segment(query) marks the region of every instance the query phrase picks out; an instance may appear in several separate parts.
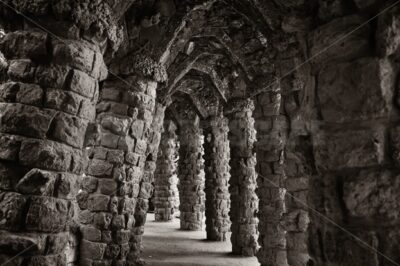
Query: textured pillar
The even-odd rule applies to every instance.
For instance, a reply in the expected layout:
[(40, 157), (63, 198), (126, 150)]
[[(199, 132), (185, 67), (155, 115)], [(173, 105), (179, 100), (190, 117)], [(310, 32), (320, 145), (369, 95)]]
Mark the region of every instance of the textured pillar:
[(256, 159), (254, 151), (254, 143), (256, 140), (256, 133), (252, 116), (254, 105), (251, 100), (232, 100), (232, 104), (227, 112), (229, 116), (229, 138), (231, 154), (231, 174), (230, 185), (231, 203), (230, 216), (232, 223), (231, 229), (232, 233), (231, 238), (233, 253), (248, 256), (254, 256), (258, 249), (258, 218), (256, 217), (258, 210), (258, 198), (255, 192), (257, 185), (257, 175), (255, 169), (256, 163)]
[(286, 233), (285, 229), (281, 224), (282, 217), (286, 211), (285, 202), (285, 196), (286, 192), (285, 185), (286, 176), (283, 170), (284, 162), (284, 152), (286, 141), (286, 121), (285, 117), (280, 115), (281, 105), (281, 93), (279, 87), (276, 90), (262, 94), (257, 97), (256, 109), (254, 113), (256, 129), (257, 129), (257, 143), (256, 147), (257, 159), (258, 185), (257, 194), (260, 200), (259, 205), (259, 227), (260, 235), (259, 242), (261, 247), (257, 255), (259, 262), (264, 266), (283, 266), (288, 265), (286, 247)]
[(168, 221), (173, 219), (174, 215), (178, 212), (179, 202), (179, 197), (177, 185), (178, 180), (177, 175), (177, 165), (176, 161), (177, 157), (177, 137), (176, 132), (177, 128), (174, 122), (170, 120), (166, 120), (164, 123), (164, 130), (162, 134), (155, 176), (155, 217), (156, 221)]
[(68, 263), (74, 264), (78, 260), (76, 231), (77, 211), (76, 198), (88, 160), (87, 152), (84, 148), (86, 135), (95, 117), (95, 106), (98, 96), (98, 81), (104, 79), (108, 73), (98, 46), (79, 40), (54, 38), (36, 29), (27, 29), (8, 33), (0, 43), (0, 47), (9, 62), (6, 82), (0, 85), (0, 237), (1, 241), (0, 264), (4, 263), (12, 256), (17, 256), (7, 265), (64, 265)]
[(230, 153), (228, 137), (229, 128), (227, 119), (221, 116), (214, 116), (205, 122), (204, 131), (205, 140), (204, 141), (205, 177), (206, 208), (205, 212), (206, 216), (206, 225), (207, 239), (217, 241), (226, 241), (226, 235), (230, 229), (230, 220), (229, 216), (230, 202), (229, 187), (230, 171), (229, 163)]
[(204, 191), (205, 181), (204, 169), (202, 154), (203, 156), (203, 140), (202, 131), (199, 124), (200, 119), (197, 115), (193, 120), (187, 120), (181, 125), (179, 133), (179, 142), (180, 140), (178, 175), (179, 181), (178, 190), (179, 188), (180, 206), (180, 213), (181, 229), (186, 230), (201, 230), (202, 226), (205, 206), (205, 195)]
[[(89, 265), (98, 264), (115, 265), (128, 263), (135, 265), (139, 263), (141, 236), (147, 210), (146, 204), (152, 189), (150, 178), (146, 173), (152, 167), (149, 158), (149, 143), (152, 143), (152, 126), (157, 117), (155, 112), (156, 108), (155, 98), (158, 78), (153, 76), (148, 76), (139, 69), (130, 69), (119, 70), (114, 66), (113, 72), (122, 74), (126, 77), (124, 80), (116, 79), (106, 81), (101, 91), (101, 97), (97, 107), (98, 136), (96, 146), (93, 150), (86, 177), (78, 197), (80, 209), (82, 240), (80, 247), (80, 265)], [(126, 59), (138, 64), (144, 61), (143, 58), (134, 57)]]
[[(157, 103), (153, 115), (153, 121), (150, 128), (146, 152), (146, 158), (144, 170), (140, 185), (140, 191), (136, 205), (135, 218), (135, 225), (133, 235), (131, 238), (136, 248), (132, 249), (134, 252), (138, 251), (142, 252), (144, 248), (142, 244), (142, 237), (144, 233), (144, 228), (149, 207), (149, 202), (154, 190), (154, 176), (156, 165), (158, 150), (161, 138), (162, 127), (164, 119), (164, 115), (165, 107), (161, 104)], [(135, 258), (140, 255), (135, 253)]]

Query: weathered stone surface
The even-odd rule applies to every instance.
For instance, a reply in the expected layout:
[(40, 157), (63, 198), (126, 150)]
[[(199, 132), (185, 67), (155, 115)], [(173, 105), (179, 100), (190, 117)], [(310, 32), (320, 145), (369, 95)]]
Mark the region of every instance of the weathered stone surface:
[(319, 75), (319, 86), (318, 93), (320, 101), (320, 106), (323, 120), (327, 122), (343, 122), (363, 120), (374, 118), (378, 118), (387, 116), (391, 110), (394, 85), (394, 71), (390, 62), (386, 60), (381, 60), (377, 58), (364, 58), (353, 62), (334, 65), (322, 69)]
[(310, 55), (314, 64), (316, 69), (322, 66), (336, 62), (348, 61), (367, 55), (370, 49), (369, 38), (369, 27), (367, 26), (363, 27), (352, 34), (349, 35), (344, 38), (345, 34), (351, 30), (357, 27), (364, 22), (363, 18), (357, 15), (352, 15), (336, 19), (318, 28), (311, 33), (309, 38), (310, 48)]
[(86, 240), (82, 240), (82, 243), (80, 251), (83, 258), (90, 258), (95, 260), (99, 260), (103, 259), (103, 256), (107, 245), (102, 243), (91, 242)]
[(397, 220), (400, 214), (398, 205), (400, 194), (398, 193), (400, 184), (400, 177), (388, 171), (361, 171), (353, 182), (345, 182), (343, 186), (343, 199), (350, 215), (358, 218), (371, 220), (372, 219), (380, 220), (381, 219), (387, 219), (388, 222)]
[(17, 193), (9, 192), (0, 192), (0, 214), (1, 212), (0, 219), (0, 229), (4, 229), (8, 230), (13, 231), (19, 230), (24, 223), (23, 220), (24, 219), (23, 214), (27, 199), (22, 195)]
[(85, 134), (88, 126), (88, 121), (81, 119), (77, 117), (68, 115), (64, 113), (60, 112), (55, 117), (52, 123), (52, 132), (48, 136), (54, 139), (72, 146), (76, 148), (82, 148), (84, 143)]
[(18, 159), (19, 149), (20, 149), (21, 141), (11, 135), (0, 135), (0, 159), (14, 161)]
[(16, 187), (19, 192), (23, 194), (27, 194), (45, 196), (53, 196), (55, 187), (55, 183), (57, 180), (57, 174), (46, 171), (39, 170), (34, 168), (27, 173), (18, 183)]
[(78, 113), (82, 100), (82, 97), (72, 92), (59, 90), (55, 89), (48, 89), (46, 92), (45, 100), (44, 105), (45, 107), (54, 109), (65, 112), (70, 114), (75, 115)]
[(94, 96), (95, 91), (97, 88), (96, 80), (92, 78), (84, 72), (76, 70), (73, 70), (72, 74), (71, 75), (69, 87), (70, 90), (90, 99), (92, 99)]
[(28, 253), (34, 251), (44, 251), (46, 243), (45, 237), (37, 234), (23, 234), (9, 233), (2, 231), (0, 233), (0, 252), (15, 255), (21, 252)]
[(26, 226), (27, 230), (33, 231), (48, 232), (57, 232), (64, 231), (67, 225), (69, 218), (69, 207), (67, 201), (59, 199), (48, 197), (32, 197), (29, 208), (26, 218)]
[[(394, 55), (397, 57), (396, 53), (397, 54), (399, 50), (400, 42), (400, 36), (399, 32), (400, 24), (400, 18), (398, 14), (398, 7), (395, 7), (390, 10), (388, 10), (384, 16), (380, 16), (378, 20), (378, 28), (376, 32), (376, 43), (378, 52), (380, 56), (384, 57)], [(357, 0), (359, 6), (365, 6), (371, 3), (376, 1), (372, 0), (364, 1)]]
[(47, 44), (47, 34), (38, 32), (24, 31), (15, 31), (8, 34), (1, 40), (0, 45), (2, 51), (7, 58), (29, 58), (34, 59), (41, 60), (45, 59), (48, 55)]
[(27, 140), (22, 142), (20, 151), (19, 155), (19, 159), (22, 165), (30, 166), (49, 170), (64, 171), (70, 168), (71, 162), (71, 153), (67, 147), (57, 143), (48, 141)]
[[(59, 62), (62, 65), (66, 64), (77, 68), (78, 69), (87, 73), (92, 73), (92, 69), (94, 60), (95, 53), (86, 47), (77, 42), (70, 42), (66, 43), (60, 42), (56, 44), (55, 43), (53, 51), (54, 60), (55, 64)], [(75, 70), (74, 73), (78, 73)], [(89, 87), (85, 89), (90, 89), (90, 87)]]
[(2, 113), (0, 120), (0, 131), (5, 133), (9, 133), (26, 136), (44, 139), (45, 138), (50, 126), (51, 121), (54, 118), (55, 112), (51, 110), (45, 110), (41, 109), (31, 106), (19, 104), (12, 104), (0, 103), (0, 113)]
[(350, 130), (339, 132), (321, 132), (316, 136), (313, 144), (314, 148), (316, 164), (320, 170), (336, 170), (350, 168), (356, 168), (374, 166), (382, 164), (384, 159), (384, 151), (385, 143), (382, 129), (378, 129), (374, 130), (370, 129)]

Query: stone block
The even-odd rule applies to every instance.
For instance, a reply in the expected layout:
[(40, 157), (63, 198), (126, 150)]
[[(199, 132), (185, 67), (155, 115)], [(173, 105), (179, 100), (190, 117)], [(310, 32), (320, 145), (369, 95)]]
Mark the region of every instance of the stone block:
[(58, 174), (34, 168), (27, 173), (18, 183), (16, 186), (17, 191), (23, 194), (33, 195), (46, 196), (53, 196), (56, 182), (58, 178)]
[(15, 186), (28, 170), (18, 164), (0, 160), (0, 189), (6, 191), (15, 190)]
[(110, 133), (105, 132), (101, 132), (100, 141), (101, 141), (101, 145), (108, 148), (115, 149), (118, 147), (121, 138), (120, 137), (120, 136)]
[(70, 90), (90, 99), (94, 97), (95, 92), (98, 88), (95, 80), (87, 74), (81, 71), (77, 70), (72, 70), (69, 87)]
[(95, 224), (97, 228), (104, 230), (104, 229), (108, 229), (112, 220), (112, 214), (108, 213), (100, 212), (101, 213), (96, 213), (94, 216), (94, 226)]
[(124, 157), (125, 155), (123, 151), (117, 150), (109, 150), (107, 153), (107, 160), (108, 162), (117, 164), (122, 165), (124, 162)]
[(124, 136), (126, 137), (121, 137), (118, 142), (118, 149), (122, 150), (126, 152), (131, 152), (135, 151), (135, 139), (132, 138), (128, 136)]
[(345, 122), (387, 117), (391, 110), (395, 78), (393, 69), (390, 62), (386, 60), (375, 58), (363, 58), (352, 62), (334, 65), (322, 69), (319, 75), (319, 82), (318, 93), (320, 101), (320, 106), (323, 120), (327, 122)]
[[(343, 187), (343, 198), (349, 215), (369, 221), (377, 221), (384, 219), (385, 223), (390, 223), (396, 221), (400, 216), (400, 176), (387, 171), (372, 171), (364, 170), (357, 175), (354, 181), (345, 180)], [(379, 223), (382, 225), (383, 221)]]
[(37, 256), (33, 256), (28, 259), (27, 260), (26, 265), (31, 266), (36, 266), (55, 265), (64, 265), (62, 264), (66, 261), (66, 257), (65, 254), (58, 254), (56, 255), (49, 255)]
[(16, 102), (16, 96), (20, 88), (20, 84), (22, 83), (14, 82), (7, 82), (0, 85), (0, 100), (3, 102)]
[(82, 189), (83, 189), (88, 192), (91, 193), (95, 191), (96, 191), (98, 183), (98, 179), (93, 177), (84, 177), (82, 180), (81, 185)]
[(60, 198), (74, 200), (76, 197), (80, 188), (81, 176), (67, 173), (61, 173), (60, 176), (58, 186), (56, 192), (58, 197)]
[(80, 247), (80, 253), (82, 258), (89, 258), (95, 260), (99, 260), (103, 259), (103, 257), (107, 244), (101, 243), (97, 243), (85, 240), (82, 240)]
[(77, 41), (75, 42), (70, 41), (67, 43), (63, 42), (55, 43), (53, 51), (53, 59), (56, 64), (65, 65), (69, 65), (74, 68), (76, 68), (89, 74), (91, 74), (95, 55), (95, 53), (91, 50), (81, 43)]
[(103, 128), (104, 129), (109, 131), (113, 133), (114, 134), (123, 136), (127, 135), (129, 126), (131, 122), (130, 120), (131, 119), (118, 117), (114, 116), (109, 115), (101, 117), (101, 124)]
[(31, 197), (31, 200), (28, 212), (26, 218), (26, 229), (30, 231), (49, 232), (57, 232), (64, 231), (67, 225), (69, 218), (69, 209), (68, 202), (64, 200), (50, 197), (38, 197), (34, 196), (36, 197)]
[(0, 132), (15, 134), (42, 139), (45, 138), (50, 126), (50, 124), (56, 112), (51, 110), (46, 110), (40, 109), (36, 107), (26, 105), (18, 104), (0, 103), (0, 112), (2, 115), (0, 118)]
[(60, 65), (56, 65), (52, 64), (53, 65), (39, 65), (36, 70), (35, 75), (35, 83), (39, 85), (43, 88), (49, 88), (62, 89), (64, 86), (65, 81), (70, 71), (68, 67)]
[(11, 60), (9, 64), (9, 67), (7, 73), (11, 80), (15, 81), (32, 82), (34, 78), (35, 71), (35, 67), (33, 66), (31, 61), (27, 59), (22, 59), (18, 60)]
[(143, 136), (144, 126), (144, 122), (141, 120), (138, 119), (134, 121), (131, 126), (131, 130), (130, 132), (131, 136), (135, 138), (136, 139), (141, 139)]
[(26, 140), (22, 142), (22, 143), (19, 155), (19, 160), (22, 165), (34, 167), (49, 170), (63, 171), (67, 171), (71, 164), (71, 152), (67, 146), (50, 141)]
[(0, 47), (5, 56), (9, 59), (14, 58), (29, 58), (33, 60), (41, 61), (46, 60), (48, 56), (47, 41), (47, 34), (41, 32), (27, 31), (17, 31), (8, 33), (0, 43)]
[(97, 79), (101, 81), (105, 80), (107, 78), (108, 74), (108, 70), (106, 65), (104, 61), (103, 54), (99, 52), (95, 52), (94, 59), (93, 67), (91, 75), (92, 76)]
[(80, 231), (82, 234), (83, 239), (95, 242), (100, 242), (101, 240), (101, 230), (98, 229), (91, 226), (81, 226), (80, 229)]
[(3, 229), (13, 231), (19, 230), (24, 223), (23, 220), (24, 219), (23, 215), (25, 207), (27, 200), (23, 195), (17, 193), (9, 192), (0, 192), (0, 229)]
[(95, 159), (94, 159), (90, 161), (88, 170), (88, 174), (90, 175), (102, 177), (100, 176), (111, 176), (113, 168), (113, 165), (109, 163), (106, 161)]
[(46, 92), (45, 100), (44, 105), (46, 108), (50, 108), (65, 112), (72, 115), (77, 115), (81, 105), (81, 103), (84, 98), (81, 96), (73, 92), (60, 90), (56, 89), (47, 89)]
[[(102, 90), (101, 91), (101, 99), (103, 100), (107, 100), (116, 102), (120, 102), (122, 95), (122, 91), (119, 90), (115, 88), (110, 84), (110, 85), (106, 83), (105, 84)], [(108, 87), (109, 86), (111, 87)]]
[(92, 121), (94, 121), (96, 116), (95, 100), (91, 100), (84, 98), (83, 99), (80, 108), (80, 109), (77, 115), (78, 116), (85, 119)]
[(74, 248), (76, 244), (73, 237), (70, 232), (61, 232), (63, 233), (53, 234), (49, 234), (47, 237), (47, 254), (59, 254), (64, 252), (69, 248)]
[(18, 139), (13, 136), (5, 135), (0, 135), (0, 159), (14, 161), (18, 159), (19, 149), (20, 149), (21, 141), (17, 140)]
[[(336, 19), (318, 28), (311, 33), (309, 38), (310, 48), (310, 55), (313, 59), (312, 62), (317, 69), (322, 66), (338, 62), (349, 61), (364, 56), (369, 53), (370, 48), (369, 45), (369, 26), (363, 27), (345, 38), (344, 37), (346, 33), (364, 23), (364, 20), (361, 16), (353, 15)], [(327, 47), (331, 47), (328, 50)]]
[(19, 89), (18, 93), (16, 95), (16, 101), (20, 103), (41, 107), (42, 105), (43, 100), (43, 96), (44, 94), (42, 89), (38, 86), (33, 84), (29, 84), (21, 83)]
[(321, 170), (336, 170), (352, 168), (357, 168), (380, 165), (384, 160), (384, 151), (385, 143), (383, 129), (379, 128), (374, 130), (368, 129), (351, 130), (338, 132), (319, 132), (315, 137), (313, 145), (316, 163), (317, 167)]
[(24, 253), (28, 254), (32, 252), (43, 252), (45, 248), (46, 244), (46, 238), (37, 234), (30, 234), (12, 233), (1, 231), (0, 234), (0, 252), (9, 254), (14, 255), (20, 252), (24, 252)]
[(94, 195), (90, 195), (88, 198), (87, 208), (92, 211), (108, 211), (109, 207), (110, 197), (105, 195), (93, 194)]
[(98, 182), (98, 186), (100, 193), (104, 194), (105, 195), (111, 195), (116, 194), (118, 185), (116, 180), (111, 179), (99, 179)]
[(64, 113), (60, 111), (55, 117), (52, 123), (52, 130), (49, 135), (54, 139), (65, 143), (79, 149), (83, 147), (86, 130), (88, 125), (88, 121), (79, 118), (75, 116), (71, 116)]

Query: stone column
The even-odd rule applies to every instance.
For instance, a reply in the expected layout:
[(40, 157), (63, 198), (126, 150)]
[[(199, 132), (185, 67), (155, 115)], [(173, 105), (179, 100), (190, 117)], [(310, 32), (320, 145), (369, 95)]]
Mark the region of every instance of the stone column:
[(106, 78), (107, 70), (98, 46), (82, 40), (72, 39), (67, 36), (56, 38), (41, 31), (26, 26), (21, 30), (8, 33), (0, 43), (0, 49), (8, 59), (6, 82), (0, 85), (0, 237), (1, 241), (0, 264), (6, 263), (11, 257), (16, 256), (7, 265), (55, 265), (76, 264), (78, 259), (76, 230), (77, 210), (76, 197), (87, 165), (88, 157), (85, 148), (85, 138), (95, 117), (95, 106), (98, 96), (99, 81)]
[(151, 166), (149, 156), (149, 143), (153, 143), (152, 132), (156, 105), (155, 101), (157, 82), (164, 80), (156, 75), (150, 75), (142, 69), (131, 69), (127, 66), (147, 64), (147, 69), (156, 68), (157, 64), (140, 57), (126, 58), (122, 63), (123, 69), (112, 64), (113, 73), (119, 73), (124, 79), (110, 79), (104, 83), (97, 109), (98, 135), (96, 146), (93, 150), (86, 177), (81, 191), (78, 196), (80, 211), (82, 239), (80, 246), (80, 265), (90, 265), (101, 263), (109, 265), (130, 263), (134, 265), (139, 262), (141, 239), (145, 217), (147, 211), (146, 204), (152, 189), (151, 178), (147, 173)]
[(132, 245), (135, 245), (135, 248), (130, 250), (134, 251), (134, 257), (137, 258), (140, 254), (136, 252), (138, 251), (142, 252), (143, 248), (142, 241), (142, 237), (144, 233), (144, 228), (149, 207), (149, 202), (154, 190), (154, 175), (156, 167), (157, 156), (160, 142), (162, 129), (164, 118), (165, 106), (157, 102), (153, 116), (153, 120), (149, 134), (146, 154), (146, 158), (144, 170), (140, 185), (140, 192), (136, 206), (135, 217), (135, 225), (133, 235), (131, 238), (133, 241)]
[(176, 161), (177, 155), (177, 137), (176, 132), (177, 128), (175, 124), (172, 120), (166, 120), (164, 123), (164, 130), (162, 134), (156, 170), (155, 179), (155, 217), (156, 221), (167, 221), (172, 220), (174, 216), (178, 211), (176, 202), (179, 202), (179, 197), (177, 185), (178, 181), (177, 174), (177, 165)]
[(226, 241), (226, 235), (230, 229), (230, 222), (229, 213), (230, 205), (229, 184), (230, 174), (229, 172), (230, 168), (229, 164), (230, 154), (228, 135), (229, 128), (227, 119), (221, 116), (215, 116), (210, 118), (205, 122), (204, 131), (205, 141), (204, 139), (205, 178), (206, 208), (205, 212), (206, 216), (206, 223), (207, 239), (215, 241)]
[(204, 184), (205, 180), (203, 160), (202, 156), (203, 154), (203, 142), (202, 131), (200, 127), (200, 120), (197, 115), (192, 119), (185, 120), (180, 127), (179, 134), (179, 139), (180, 143), (178, 171), (179, 185), (178, 185), (180, 201), (180, 213), (181, 229), (186, 230), (201, 230), (202, 226), (205, 206), (205, 201)]
[(285, 200), (285, 196), (286, 192), (285, 185), (286, 176), (283, 170), (284, 162), (284, 153), (287, 132), (286, 118), (280, 114), (281, 106), (281, 92), (279, 87), (273, 91), (264, 93), (257, 97), (256, 108), (254, 114), (257, 133), (257, 143), (256, 147), (257, 159), (258, 185), (257, 194), (260, 199), (259, 207), (260, 211), (258, 216), (260, 220), (259, 227), (260, 235), (259, 242), (261, 247), (257, 255), (259, 262), (264, 266), (283, 266), (288, 265), (287, 259), (286, 242), (286, 233), (285, 229), (281, 224), (282, 218), (286, 211)]
[(227, 112), (229, 119), (229, 138), (231, 154), (231, 162), (230, 160), (231, 172), (230, 186), (231, 202), (230, 216), (232, 223), (231, 229), (232, 233), (231, 238), (233, 253), (245, 256), (254, 256), (258, 249), (258, 218), (256, 217), (258, 210), (258, 198), (255, 192), (257, 185), (257, 175), (255, 169), (256, 163), (256, 159), (254, 151), (254, 143), (256, 140), (256, 133), (252, 116), (254, 105), (251, 100), (232, 100), (232, 104)]

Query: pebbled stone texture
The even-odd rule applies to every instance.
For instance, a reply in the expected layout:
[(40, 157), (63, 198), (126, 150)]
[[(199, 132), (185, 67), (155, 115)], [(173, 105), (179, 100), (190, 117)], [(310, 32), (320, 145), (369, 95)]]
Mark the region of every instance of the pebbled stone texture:
[(254, 108), (254, 104), (252, 100), (235, 99), (226, 111), (228, 115), (230, 132), (229, 137), (231, 156), (230, 164), (231, 168), (231, 176), (229, 189), (231, 200), (230, 217), (232, 222), (231, 229), (232, 233), (231, 240), (233, 253), (244, 256), (254, 256), (259, 249), (258, 240), (259, 235), (258, 226), (259, 221), (257, 216), (259, 199), (255, 192), (257, 187), (256, 159), (254, 147), (256, 139), (256, 131), (254, 127), (254, 119), (252, 115)]
[(160, 144), (155, 175), (154, 195), (155, 215), (156, 221), (168, 221), (179, 215), (179, 193), (177, 185), (178, 184), (177, 169), (178, 152), (177, 135), (176, 136), (177, 127), (172, 120), (165, 120)]
[(227, 233), (229, 232), (231, 223), (229, 215), (230, 205), (229, 185), (230, 173), (230, 168), (229, 164), (230, 156), (230, 152), (228, 136), (229, 128), (227, 119), (221, 115), (219, 116), (210, 117), (203, 127), (204, 133), (204, 144), (205, 178), (206, 208), (205, 212), (206, 218), (206, 225), (207, 239), (214, 241), (226, 241)]
[(185, 121), (183, 125), (180, 126), (179, 133), (180, 146), (179, 153), (178, 174), (179, 184), (178, 184), (180, 203), (180, 213), (181, 229), (186, 230), (202, 230), (205, 207), (205, 194), (204, 190), (205, 184), (205, 179), (203, 155), (203, 137), (202, 130), (200, 127), (200, 120), (198, 116), (194, 114), (191, 118)]

